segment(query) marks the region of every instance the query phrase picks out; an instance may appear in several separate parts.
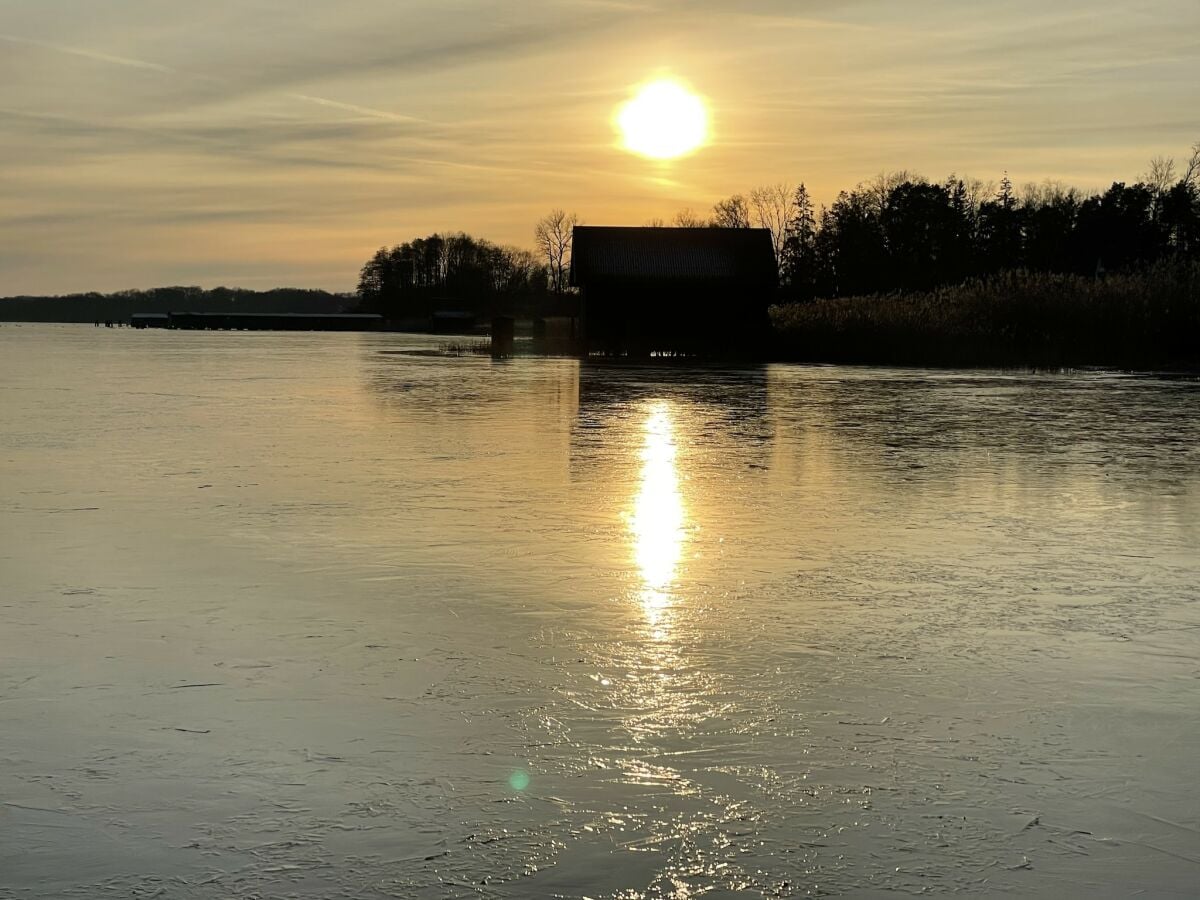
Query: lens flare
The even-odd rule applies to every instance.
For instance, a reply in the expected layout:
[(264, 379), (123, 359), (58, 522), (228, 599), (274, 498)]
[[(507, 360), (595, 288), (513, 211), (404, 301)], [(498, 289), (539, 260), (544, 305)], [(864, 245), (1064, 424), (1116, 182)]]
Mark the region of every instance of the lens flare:
[(681, 157), (698, 149), (707, 142), (709, 117), (705, 103), (700, 97), (677, 82), (670, 80), (659, 80), (643, 86), (634, 97), (619, 108), (616, 117), (616, 125), (622, 137), (623, 145), (629, 151), (653, 159), (667, 160)]

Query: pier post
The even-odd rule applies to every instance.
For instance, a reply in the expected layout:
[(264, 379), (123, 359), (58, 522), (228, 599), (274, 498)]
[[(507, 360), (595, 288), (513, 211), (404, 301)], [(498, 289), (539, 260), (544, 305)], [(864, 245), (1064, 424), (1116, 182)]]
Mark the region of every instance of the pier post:
[(491, 336), (491, 354), (493, 358), (504, 358), (513, 356), (515, 324), (515, 318), (508, 316), (497, 316), (492, 319)]

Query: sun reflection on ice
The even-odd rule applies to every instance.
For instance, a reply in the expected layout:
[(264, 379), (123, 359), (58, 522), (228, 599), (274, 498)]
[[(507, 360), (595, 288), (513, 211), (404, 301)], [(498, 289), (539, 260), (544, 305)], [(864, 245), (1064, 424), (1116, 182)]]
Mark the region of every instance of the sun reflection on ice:
[(642, 465), (640, 489), (635, 499), (630, 525), (634, 543), (634, 555), (642, 578), (642, 588), (639, 597), (652, 628), (657, 626), (671, 601), (671, 589), (676, 579), (683, 548), (685, 513), (676, 465), (676, 449), (671, 411), (666, 401), (653, 404), (645, 426), (645, 435), (641, 455)]

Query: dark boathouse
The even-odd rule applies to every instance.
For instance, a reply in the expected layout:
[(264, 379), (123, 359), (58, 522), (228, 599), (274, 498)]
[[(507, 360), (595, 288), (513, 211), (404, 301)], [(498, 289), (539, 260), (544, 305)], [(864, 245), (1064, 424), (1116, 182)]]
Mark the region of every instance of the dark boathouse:
[(764, 229), (625, 227), (576, 226), (573, 233), (571, 284), (580, 290), (582, 330), (587, 352), (614, 355), (752, 355), (761, 351), (768, 332), (768, 308), (777, 284), (777, 269), (770, 232)]

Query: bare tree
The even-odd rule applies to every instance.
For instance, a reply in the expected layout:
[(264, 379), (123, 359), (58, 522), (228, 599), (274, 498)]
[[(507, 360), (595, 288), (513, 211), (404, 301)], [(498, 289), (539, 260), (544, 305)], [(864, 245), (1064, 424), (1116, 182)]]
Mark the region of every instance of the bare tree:
[(860, 185), (858, 189), (864, 191), (871, 199), (877, 214), (882, 215), (891, 192), (898, 186), (907, 182), (926, 183), (926, 179), (907, 170), (899, 170), (890, 173), (881, 172), (868, 182)]
[(1191, 154), (1185, 168), (1181, 181), (1200, 189), (1200, 140), (1191, 147)]
[(1141, 176), (1140, 180), (1151, 188), (1157, 196), (1162, 197), (1175, 182), (1175, 163), (1173, 158), (1161, 156), (1151, 158), (1149, 171)]
[(673, 220), (674, 227), (689, 228), (694, 228), (707, 227), (710, 223), (690, 208), (686, 208), (677, 212)]
[(657, 228), (667, 227), (665, 221), (660, 217), (653, 217), (647, 221), (644, 227)]
[(729, 228), (751, 228), (750, 207), (748, 201), (743, 195), (737, 194), (726, 199), (718, 201), (713, 208), (713, 218), (711, 223), (714, 227)]
[(995, 193), (996, 187), (995, 183), (991, 181), (986, 182), (980, 179), (968, 177), (963, 179), (966, 197), (972, 216), (977, 216), (982, 205), (986, 201)]
[(782, 265), (784, 247), (791, 211), (794, 189), (789, 185), (782, 182), (755, 188), (751, 191), (749, 199), (752, 215), (753, 225), (770, 230), (776, 259)]
[(1077, 190), (1058, 180), (1047, 179), (1040, 183), (1029, 182), (1023, 185), (1020, 191), (1020, 198), (1023, 205), (1030, 207), (1049, 206), (1077, 196)]
[(551, 289), (557, 293), (563, 292), (567, 286), (568, 270), (573, 229), (580, 221), (575, 213), (567, 213), (561, 209), (554, 209), (536, 223), (535, 238), (539, 249), (546, 260), (549, 272)]

